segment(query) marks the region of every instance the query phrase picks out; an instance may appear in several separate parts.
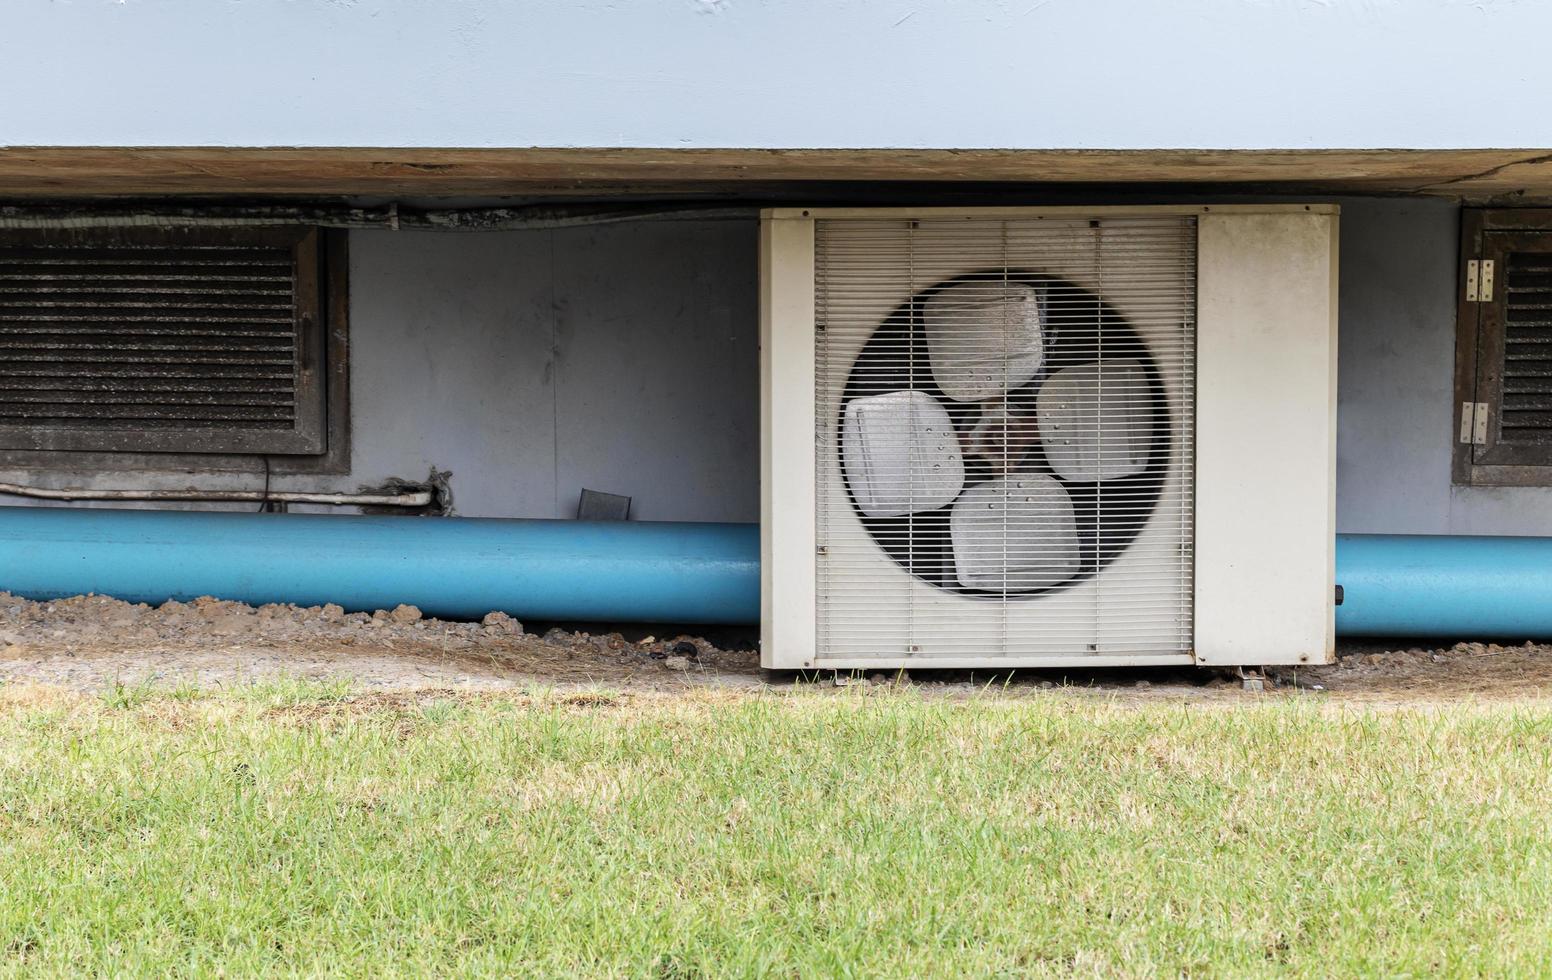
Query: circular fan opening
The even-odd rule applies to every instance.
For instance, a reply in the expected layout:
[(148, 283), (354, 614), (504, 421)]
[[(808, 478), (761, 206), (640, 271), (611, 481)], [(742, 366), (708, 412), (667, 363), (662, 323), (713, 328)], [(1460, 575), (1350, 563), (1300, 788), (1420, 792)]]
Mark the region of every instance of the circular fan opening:
[(1095, 576), (1133, 543), (1159, 504), (1168, 464), (1170, 430), (1164, 385), (1147, 344), (1121, 314), (1094, 294), (1068, 281), (1033, 271), (995, 270), (951, 278), (913, 295), (886, 317), (863, 346), (853, 364), (836, 417), (843, 476), (851, 505), (879, 548), (917, 578), (950, 592), (989, 597), (1031, 597), (1058, 591)]

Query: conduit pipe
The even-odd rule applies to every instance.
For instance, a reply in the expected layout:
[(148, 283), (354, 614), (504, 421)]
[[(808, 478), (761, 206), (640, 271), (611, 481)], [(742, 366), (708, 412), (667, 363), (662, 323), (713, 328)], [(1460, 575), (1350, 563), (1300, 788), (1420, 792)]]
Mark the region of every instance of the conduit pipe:
[(56, 489), (0, 482), (0, 494), (61, 501), (119, 500), (140, 501), (258, 502), (317, 504), (319, 505), (423, 507), (432, 503), (433, 494), (431, 490), (381, 494), (361, 493), (353, 494), (255, 490), (139, 490), (72, 488)]
[(759, 539), (757, 525), (260, 514), (0, 507), (0, 588), (28, 598), (47, 599), (92, 592), (135, 602), (157, 603), (206, 595), (251, 603), (338, 604), (353, 612), (410, 604), (438, 617), (476, 619), (495, 609), (532, 619), (740, 624), (759, 620)]
[(94, 206), (0, 205), (0, 230), (23, 229), (78, 230), (129, 227), (168, 228), (207, 227), (264, 227), (308, 225), (330, 228), (355, 229), (474, 231), (541, 230), (596, 226), (633, 221), (754, 219), (759, 208), (747, 203), (620, 203), (592, 204), (540, 204), (455, 208), (418, 208), (391, 203), (379, 208), (317, 205), (183, 206), (149, 205), (119, 210)]

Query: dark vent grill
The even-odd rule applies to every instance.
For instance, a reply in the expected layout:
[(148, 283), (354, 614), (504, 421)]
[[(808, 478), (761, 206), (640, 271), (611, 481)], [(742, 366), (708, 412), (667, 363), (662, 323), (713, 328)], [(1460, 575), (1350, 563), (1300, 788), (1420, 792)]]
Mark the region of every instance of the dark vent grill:
[(314, 234), (247, 233), (75, 235), (52, 233), (29, 242), (12, 236), (0, 242), (0, 431), (26, 434), (15, 448), (317, 452), (321, 429), (311, 360), (313, 315), (317, 297)]
[(1540, 445), (1552, 442), (1552, 253), (1511, 252), (1506, 255), (1505, 337), (1502, 402), (1499, 441), (1507, 444)]

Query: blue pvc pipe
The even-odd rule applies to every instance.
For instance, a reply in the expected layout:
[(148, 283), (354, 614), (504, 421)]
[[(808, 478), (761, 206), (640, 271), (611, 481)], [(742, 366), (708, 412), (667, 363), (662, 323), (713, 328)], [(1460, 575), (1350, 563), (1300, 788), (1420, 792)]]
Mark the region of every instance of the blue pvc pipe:
[[(477, 618), (494, 609), (533, 619), (741, 624), (758, 622), (760, 601), (758, 525), (293, 515), (0, 507), (0, 589), (37, 600), (92, 592), (151, 603), (209, 595), (256, 604), (278, 601), (313, 606), (333, 602), (352, 610), (369, 610), (407, 603), (444, 618)], [(1371, 535), (1338, 535), (1335, 566), (1344, 601), (1335, 611), (1338, 634), (1552, 638), (1552, 538)]]
[(533, 619), (741, 624), (759, 621), (759, 540), (758, 525), (301, 515), (0, 507), (0, 588), (36, 600), (93, 592), (149, 604), (208, 595), (251, 603), (339, 604), (349, 610), (373, 610), (405, 603), (442, 618), (477, 618), (494, 609)]
[(1342, 635), (1408, 636), (1530, 639), (1552, 637), (1552, 538), (1401, 535), (1338, 535), (1336, 543), (1336, 580), (1343, 590), (1343, 603), (1336, 608), (1336, 632)]

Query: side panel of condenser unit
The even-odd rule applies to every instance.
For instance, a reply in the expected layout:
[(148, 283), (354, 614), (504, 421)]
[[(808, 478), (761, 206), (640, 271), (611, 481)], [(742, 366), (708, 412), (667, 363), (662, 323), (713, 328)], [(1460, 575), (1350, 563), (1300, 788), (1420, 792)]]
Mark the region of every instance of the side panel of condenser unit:
[(1337, 209), (1312, 206), (1307, 212), (1203, 214), (1198, 223), (1198, 316), (1195, 654), (1199, 663), (1226, 665), (1325, 663), (1334, 659), (1334, 594), (1337, 238)]
[(803, 219), (766, 219), (761, 222), (759, 358), (762, 414), (761, 493), (761, 593), (762, 665), (768, 668), (797, 669), (813, 664), (816, 643), (815, 452), (814, 223)]

